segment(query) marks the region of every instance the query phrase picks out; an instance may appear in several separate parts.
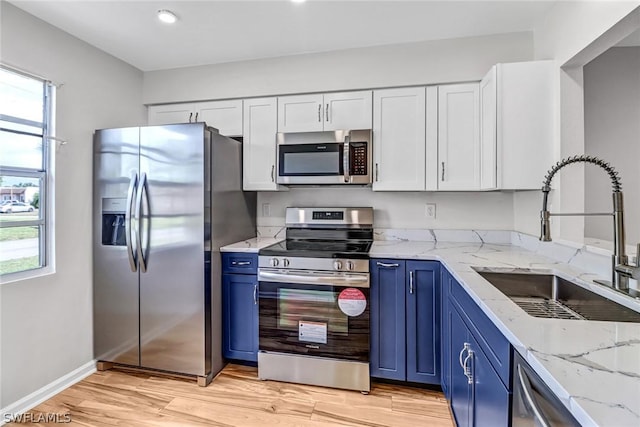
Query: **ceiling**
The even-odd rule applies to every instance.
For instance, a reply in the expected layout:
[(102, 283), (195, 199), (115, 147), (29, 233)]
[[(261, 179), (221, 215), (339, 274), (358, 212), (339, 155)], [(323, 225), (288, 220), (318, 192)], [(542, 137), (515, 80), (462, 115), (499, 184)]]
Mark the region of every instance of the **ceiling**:
[(636, 47), (640, 46), (640, 28), (633, 33), (632, 33), (616, 45), (618, 47)]
[[(158, 1), (32, 0), (7, 0), (17, 7), (145, 71), (328, 51), (341, 49), (532, 30), (534, 25), (553, 5), (553, 1), (332, 1), (311, 0), (305, 3), (282, 1)], [(174, 25), (163, 24), (156, 19), (158, 9), (171, 9), (180, 20)]]

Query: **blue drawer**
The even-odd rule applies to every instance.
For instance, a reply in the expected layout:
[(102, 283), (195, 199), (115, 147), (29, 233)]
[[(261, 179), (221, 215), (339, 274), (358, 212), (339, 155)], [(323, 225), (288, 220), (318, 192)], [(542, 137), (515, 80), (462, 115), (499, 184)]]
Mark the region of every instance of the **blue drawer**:
[(476, 339), (479, 345), (507, 389), (510, 389), (509, 382), (510, 377), (511, 355), (511, 347), (509, 342), (482, 310), (456, 280), (451, 280), (450, 299), (454, 305), (458, 308), (465, 322)]
[(222, 267), (223, 273), (248, 274), (257, 275), (258, 259), (258, 255), (255, 253), (244, 253), (236, 252), (230, 253), (222, 252)]

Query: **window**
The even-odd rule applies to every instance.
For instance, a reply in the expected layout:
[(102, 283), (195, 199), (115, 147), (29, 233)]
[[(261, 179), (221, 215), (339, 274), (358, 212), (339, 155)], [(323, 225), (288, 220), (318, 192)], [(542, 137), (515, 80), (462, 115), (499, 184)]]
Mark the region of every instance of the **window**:
[(47, 213), (50, 155), (48, 142), (50, 138), (52, 84), (44, 80), (0, 66), (0, 276), (4, 279), (16, 273), (42, 268), (49, 264), (47, 218)]

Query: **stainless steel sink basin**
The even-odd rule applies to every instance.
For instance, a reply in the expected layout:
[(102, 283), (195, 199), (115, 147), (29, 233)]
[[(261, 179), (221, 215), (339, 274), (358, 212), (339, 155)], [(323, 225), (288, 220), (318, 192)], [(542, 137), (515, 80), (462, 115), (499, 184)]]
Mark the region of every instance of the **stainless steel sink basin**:
[(549, 274), (488, 272), (478, 271), (478, 273), (530, 315), (536, 317), (549, 318), (627, 322), (633, 322), (640, 323), (640, 313), (592, 292), (580, 286), (557, 276)]

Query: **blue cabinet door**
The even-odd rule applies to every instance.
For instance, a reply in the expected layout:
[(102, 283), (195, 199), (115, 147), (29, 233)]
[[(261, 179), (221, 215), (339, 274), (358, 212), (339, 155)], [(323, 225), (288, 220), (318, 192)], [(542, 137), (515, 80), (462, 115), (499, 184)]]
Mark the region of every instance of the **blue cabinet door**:
[(370, 314), (371, 332), (371, 352), (370, 369), (372, 377), (405, 381), (406, 375), (405, 296), (405, 261), (378, 259), (373, 259), (370, 266), (371, 276), (371, 287), (370, 291), (371, 307)]
[(508, 427), (510, 422), (509, 411), (509, 405), (510, 395), (482, 349), (471, 333), (470, 339), (472, 354), (471, 361), (471, 373), (473, 380), (473, 395), (471, 412), (473, 419), (473, 426), (480, 427), (486, 426), (499, 427)]
[(453, 305), (447, 304), (450, 345), (449, 351), (451, 375), (450, 384), (450, 401), (453, 414), (458, 427), (467, 427), (471, 426), (473, 421), (471, 412), (472, 392), (473, 388), (464, 372), (463, 365), (466, 358), (467, 367), (471, 360), (467, 358), (469, 350), (465, 349), (470, 347), (470, 334), (467, 327), (462, 318)]
[(440, 299), (439, 282), (440, 266), (438, 262), (422, 261), (406, 261), (406, 283), (405, 287), (406, 305), (406, 364), (406, 377), (407, 381), (431, 384), (440, 384)]
[(450, 354), (451, 347), (448, 310), (447, 311), (448, 304), (449, 292), (451, 284), (451, 277), (446, 268), (441, 268), (441, 281), (440, 285), (441, 301), (441, 326), (440, 330), (441, 350), (441, 386), (446, 398), (450, 400), (451, 365)]
[(222, 286), (223, 316), (223, 354), (225, 358), (257, 362), (258, 340), (258, 309), (257, 300), (258, 296), (257, 289), (258, 283), (256, 275), (230, 274), (223, 274)]

